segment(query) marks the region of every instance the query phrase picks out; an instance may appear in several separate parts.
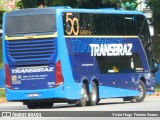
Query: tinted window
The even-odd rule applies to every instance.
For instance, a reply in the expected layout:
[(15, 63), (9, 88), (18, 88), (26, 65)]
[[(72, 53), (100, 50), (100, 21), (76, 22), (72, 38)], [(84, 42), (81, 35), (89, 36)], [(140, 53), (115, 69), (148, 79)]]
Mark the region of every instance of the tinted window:
[(96, 36), (97, 35), (104, 35), (105, 34), (104, 27), (104, 15), (102, 14), (94, 14), (94, 19), (93, 17), (94, 23), (93, 24)]
[(150, 36), (149, 29), (147, 21), (145, 17), (140, 15), (138, 15), (136, 16), (137, 22), (137, 28), (138, 34), (140, 37), (143, 36)]
[(132, 56), (100, 56), (96, 57), (99, 69), (101, 74), (114, 73), (127, 73), (138, 72), (142, 72), (143, 70), (143, 65), (138, 54), (139, 53), (133, 53)]
[(123, 15), (114, 15), (114, 19), (115, 33), (117, 35), (124, 35), (125, 34), (124, 23)]
[(10, 16), (6, 18), (6, 35), (11, 35), (15, 34), (18, 35), (33, 34), (37, 34), (48, 33), (52, 32), (56, 30), (56, 22), (55, 15), (51, 14), (41, 14), (43, 15), (36, 14), (38, 15), (33, 15), (17, 16)]
[[(64, 31), (65, 35), (123, 35), (140, 35), (138, 36), (145, 35), (149, 35), (149, 31), (147, 22), (144, 16), (140, 15), (132, 15), (114, 14), (106, 14), (82, 13), (64, 13), (63, 17), (64, 27)], [(74, 20), (77, 19), (79, 26), (78, 30), (79, 30), (78, 34), (75, 34), (73, 33), (77, 31), (77, 22)], [(67, 31), (72, 34), (67, 34), (66, 30)], [(71, 26), (71, 21), (73, 22)]]
[(94, 14), (93, 21), (94, 19), (93, 27), (95, 31), (95, 34), (98, 35), (113, 35), (113, 20), (112, 22), (113, 18), (112, 20), (112, 15), (102, 14)]
[(113, 23), (114, 25), (113, 20), (113, 15), (109, 15), (105, 14), (104, 20), (104, 24), (103, 27), (104, 25), (105, 34), (109, 35), (113, 35), (114, 34), (113, 30), (114, 32), (113, 27)]
[(150, 36), (149, 29), (147, 21), (145, 17), (140, 15), (138, 15), (136, 16), (137, 20), (137, 28), (138, 34), (145, 49), (147, 52), (148, 47), (150, 46), (151, 40)]
[(136, 25), (136, 21), (134, 16), (130, 15), (125, 15), (124, 17), (125, 25), (125, 29), (126, 35), (137, 35)]
[[(63, 16), (64, 30), (64, 34), (67, 35), (112, 35), (114, 34), (113, 30), (114, 26), (113, 28), (114, 23), (113, 19), (113, 15), (107, 14), (100, 14), (88, 13), (90, 14), (84, 13), (64, 13)], [(77, 31), (77, 27), (75, 19), (79, 20), (78, 21), (79, 26), (79, 30), (78, 34), (73, 33), (76, 31)], [(75, 23), (73, 24), (71, 24), (71, 21)], [(68, 30), (68, 34), (67, 32)]]

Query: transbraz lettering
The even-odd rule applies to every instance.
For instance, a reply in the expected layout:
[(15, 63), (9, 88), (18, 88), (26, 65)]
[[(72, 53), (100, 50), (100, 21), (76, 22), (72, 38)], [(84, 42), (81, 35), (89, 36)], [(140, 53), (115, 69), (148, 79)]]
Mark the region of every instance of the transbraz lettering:
[(43, 72), (50, 72), (54, 71), (54, 67), (48, 67), (50, 68), (46, 67), (47, 68), (43, 67), (41, 68), (22, 68), (12, 69), (12, 74), (19, 73), (30, 73)]
[(131, 49), (132, 51), (132, 44), (128, 43), (129, 44), (90, 44), (91, 50), (91, 56), (131, 56), (132, 54)]

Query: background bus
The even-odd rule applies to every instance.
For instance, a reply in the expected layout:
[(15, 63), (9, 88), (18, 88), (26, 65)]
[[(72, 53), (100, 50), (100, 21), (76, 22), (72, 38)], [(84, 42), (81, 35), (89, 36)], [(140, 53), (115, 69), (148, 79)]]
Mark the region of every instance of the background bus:
[(120, 97), (131, 101), (140, 102), (144, 99), (146, 94), (153, 94), (155, 81), (151, 73), (157, 72), (157, 62), (153, 58), (153, 51), (148, 26), (146, 19), (142, 13), (133, 11), (127, 11), (111, 9), (73, 9), (65, 7), (56, 8), (52, 8), (41, 8), (18, 10), (5, 13), (3, 17), (3, 48), (6, 85), (6, 96), (8, 101), (21, 101), (29, 107), (27, 108), (46, 107), (52, 107), (53, 103), (60, 102), (64, 102), (73, 103), (79, 106), (92, 105), (96, 105), (99, 101), (101, 99), (105, 98)]

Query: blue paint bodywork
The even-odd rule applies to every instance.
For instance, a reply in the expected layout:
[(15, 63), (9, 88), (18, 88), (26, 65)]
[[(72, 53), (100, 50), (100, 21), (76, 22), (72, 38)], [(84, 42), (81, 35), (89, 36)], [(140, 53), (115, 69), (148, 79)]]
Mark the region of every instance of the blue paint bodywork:
[[(21, 76), (44, 75), (48, 76), (41, 80), (24, 80), (19, 84), (14, 84), (12, 79), (12, 89), (6, 88), (6, 93), (7, 100), (12, 101), (34, 100), (45, 99), (51, 99), (49, 98), (58, 99), (58, 98), (65, 99), (71, 99), (73, 100), (81, 98), (81, 91), (82, 83), (84, 80), (88, 81), (89, 87), (91, 91), (92, 85), (92, 81), (96, 79), (99, 84), (99, 97), (102, 98), (117, 97), (138, 96), (139, 94), (138, 86), (141, 78), (146, 78), (147, 93), (154, 93), (154, 87), (155, 81), (151, 76), (150, 71), (146, 57), (146, 55), (139, 38), (127, 38), (119, 37), (105, 38), (95, 37), (91, 38), (87, 37), (80, 38), (74, 37), (66, 37), (64, 36), (62, 16), (63, 12), (82, 12), (86, 13), (90, 12), (97, 13), (108, 13), (112, 14), (116, 12), (116, 14), (141, 14), (143, 13), (133, 11), (129, 12), (124, 11), (120, 10), (116, 11), (117, 10), (105, 10), (101, 9), (97, 10), (88, 10), (84, 9), (80, 10), (76, 9), (75, 10), (69, 9), (60, 9), (56, 8), (56, 12), (57, 30), (58, 35), (57, 38), (52, 38), (50, 39), (55, 40), (56, 44), (55, 46), (56, 50), (56, 54), (48, 58), (48, 63), (44, 64), (55, 68), (52, 72), (40, 73), (17, 73), (13, 74), (11, 69), (16, 69), (16, 62), (8, 55), (7, 48), (7, 42), (4, 38), (4, 31), (3, 38), (3, 45), (4, 63), (10, 66), (10, 77), (18, 76), (16, 77)], [(89, 44), (99, 44), (122, 43), (122, 44), (129, 43), (133, 44), (132, 52), (138, 52), (138, 53), (143, 64), (143, 71), (139, 73), (127, 73), (105, 74), (100, 74), (100, 72), (95, 57), (91, 56), (91, 52)], [(64, 79), (64, 83), (60, 86), (56, 87), (54, 84), (52, 88), (47, 84), (50, 82), (55, 82), (55, 72), (56, 70), (55, 65), (58, 60), (62, 61), (61, 62), (62, 70), (62, 74)], [(4, 14), (3, 21), (4, 21), (3, 26), (3, 30), (5, 31), (5, 24), (6, 14)], [(28, 94), (38, 94), (38, 97), (29, 97)], [(83, 64), (93, 64), (93, 66), (83, 66)], [(34, 66), (32, 62), (30, 66)], [(38, 62), (34, 64), (39, 64)], [(42, 39), (45, 41), (46, 39)]]
[(0, 88), (4, 88), (5, 87), (4, 74), (4, 69), (2, 68), (0, 68)]

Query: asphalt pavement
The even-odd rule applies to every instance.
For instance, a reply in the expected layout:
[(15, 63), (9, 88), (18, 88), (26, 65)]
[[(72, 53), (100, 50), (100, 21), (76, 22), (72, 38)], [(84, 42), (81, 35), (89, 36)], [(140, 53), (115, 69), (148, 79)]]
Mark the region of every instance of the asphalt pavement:
[[(0, 106), (0, 113), (3, 112), (12, 112), (15, 118), (7, 118), (3, 117), (2, 116), (3, 120), (7, 119), (7, 120), (11, 119), (18, 120), (22, 120), (21, 116), (17, 118), (16, 115), (19, 115), (23, 113), (39, 113), (43, 115), (48, 115), (47, 117), (41, 118), (35, 117), (37, 118), (26, 118), (25, 116), (23, 120), (33, 119), (34, 120), (43, 120), (41, 119), (50, 120), (72, 120), (74, 119), (79, 120), (83, 119), (84, 120), (96, 120), (100, 119), (105, 120), (107, 116), (107, 120), (128, 120), (129, 117), (129, 120), (139, 120), (159, 120), (160, 118), (160, 97), (158, 96), (147, 96), (145, 100), (144, 101), (139, 103), (123, 102), (123, 100), (119, 98), (117, 99), (107, 99), (101, 100), (99, 104), (95, 106), (78, 107), (73, 104), (69, 105), (66, 103), (55, 103), (52, 108), (48, 109), (29, 109), (24, 105), (20, 102), (13, 102), (1, 103)], [(145, 114), (159, 115), (158, 117), (156, 116), (142, 116)], [(138, 116), (134, 116), (135, 114), (140, 115), (140, 117)], [(121, 117), (120, 114), (124, 114)], [(18, 114), (14, 113), (18, 112)]]

